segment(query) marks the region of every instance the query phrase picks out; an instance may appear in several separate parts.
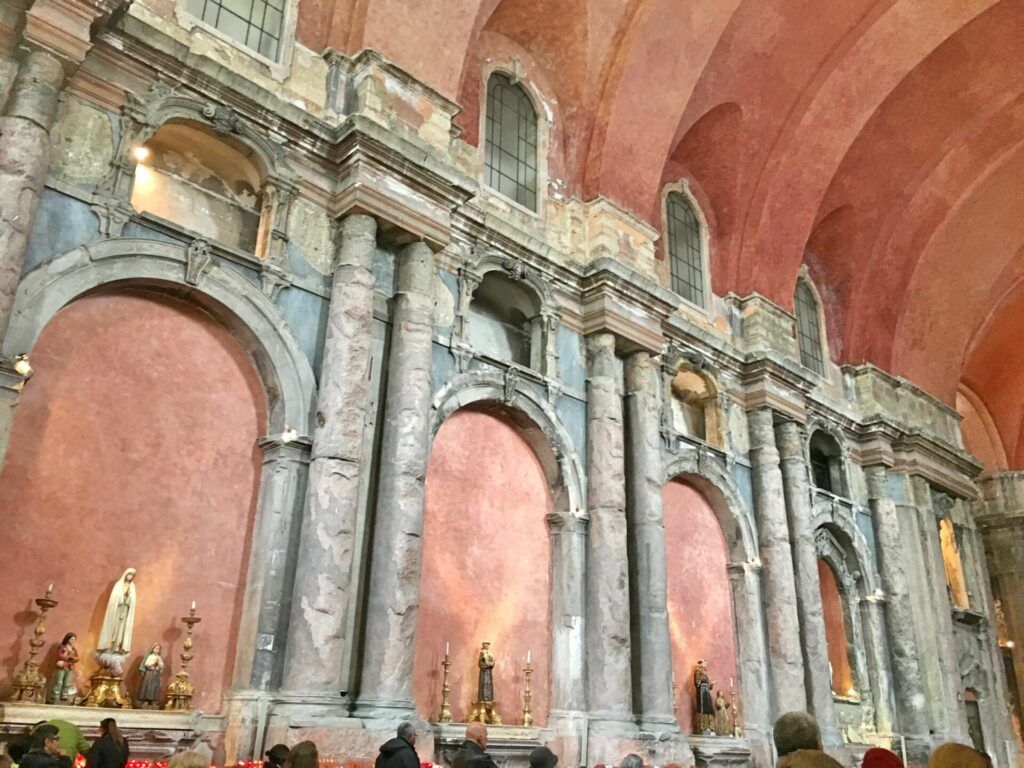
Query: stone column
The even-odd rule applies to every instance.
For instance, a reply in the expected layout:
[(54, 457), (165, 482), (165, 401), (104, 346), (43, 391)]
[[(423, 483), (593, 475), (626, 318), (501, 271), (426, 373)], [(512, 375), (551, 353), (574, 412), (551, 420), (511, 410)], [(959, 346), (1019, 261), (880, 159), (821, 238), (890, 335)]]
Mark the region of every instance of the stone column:
[(896, 504), (887, 491), (887, 468), (877, 465), (864, 468), (878, 556), (880, 577), (886, 601), (886, 621), (897, 710), (898, 729), (907, 739), (909, 753), (928, 751), (927, 707), (918, 658), (913, 614), (910, 599), (908, 580), (904, 562), (905, 550)]
[(629, 574), (627, 542), (624, 428), (621, 383), (621, 362), (615, 352), (615, 337), (607, 332), (588, 337), (587, 445), (588, 507), (590, 520), (587, 544), (587, 588), (586, 657), (588, 706), (592, 719), (632, 724)]
[(793, 561), (782, 476), (774, 433), (773, 414), (770, 408), (760, 408), (747, 413), (749, 436), (753, 495), (758, 524), (759, 547), (762, 564), (762, 580), (770, 676), (770, 692), (773, 718), (784, 712), (807, 709), (807, 704)]
[(283, 687), (286, 691), (327, 696), (329, 702), (350, 686), (343, 674), (343, 657), (348, 639), (345, 635), (349, 595), (353, 583), (351, 569), (362, 466), (363, 430), (367, 412), (374, 282), (371, 263), (376, 245), (376, 221), (367, 215), (353, 215), (342, 220), (339, 247), (333, 280), (317, 405), (317, 427), (313, 436), (305, 518), (302, 522)]
[(553, 512), (547, 519), (551, 536), (552, 572), (554, 579), (551, 610), (552, 622), (551, 684), (550, 711), (553, 719), (570, 717), (570, 713), (579, 713), (584, 710), (586, 701), (582, 659), (584, 658), (584, 576), (586, 539), (584, 521), (576, 517)]
[(826, 633), (822, 606), (812, 519), (811, 495), (807, 463), (804, 450), (805, 436), (801, 426), (787, 419), (775, 427), (791, 538), (796, 589), (797, 607), (801, 629), (806, 688), (812, 713), (819, 722), (825, 747), (841, 747), (844, 742), (838, 726), (834, 708)]
[(60, 92), (65, 76), (61, 62), (49, 53), (35, 50), (27, 53), (22, 60), (0, 124), (0, 215), (0, 342), (6, 334), (15, 293), (19, 283), (28, 239), (33, 226), (41, 192), (50, 165), (50, 145), (49, 132), (55, 121)]
[(861, 615), (866, 626), (865, 639), (866, 654), (868, 658), (868, 674), (871, 686), (875, 728), (880, 735), (890, 735), (893, 730), (893, 702), (891, 677), (889, 671), (889, 657), (885, 628), (886, 624), (883, 609), (883, 604), (876, 593), (862, 599), (860, 605)]
[(672, 706), (671, 650), (668, 622), (666, 556), (663, 516), (663, 465), (660, 430), (661, 396), (661, 374), (658, 366), (644, 350), (629, 355), (625, 369), (627, 448), (627, 493), (629, 516), (629, 553), (633, 571), (632, 594), (635, 617), (632, 629), (633, 667), (637, 674), (634, 690), (634, 703), (642, 729), (656, 731), (677, 731), (678, 727)]
[(407, 246), (398, 257), (398, 290), (395, 298), (374, 530), (358, 715), (372, 717), (411, 717), (416, 713), (412, 697), (412, 665), (420, 586), (425, 472), (430, 445), (430, 420), (434, 261), (432, 252), (425, 243), (419, 242)]
[(292, 598), (290, 587), (294, 571), (299, 527), (306, 498), (307, 476), (311, 445), (307, 438), (287, 441), (287, 437), (273, 436), (260, 439), (263, 454), (259, 506), (257, 512), (238, 639), (234, 688), (261, 691), (273, 690), (280, 685)]

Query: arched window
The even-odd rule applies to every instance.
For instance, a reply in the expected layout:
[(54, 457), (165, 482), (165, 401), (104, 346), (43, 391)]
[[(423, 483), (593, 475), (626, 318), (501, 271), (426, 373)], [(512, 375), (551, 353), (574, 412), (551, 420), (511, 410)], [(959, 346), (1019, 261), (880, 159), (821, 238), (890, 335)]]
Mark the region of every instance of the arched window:
[(244, 147), (219, 139), (190, 123), (166, 123), (138, 150), (131, 204), (139, 212), (146, 211), (187, 228), (212, 240), (251, 253), (255, 252), (260, 228), (262, 205), (260, 192), (263, 184), (262, 175), (254, 163), (251, 151)]
[(823, 343), (819, 315), (819, 306), (816, 296), (806, 280), (800, 279), (797, 283), (794, 302), (797, 328), (797, 335), (801, 361), (802, 365), (820, 375), (824, 373)]
[(821, 429), (812, 434), (809, 444), (809, 454), (813, 483), (816, 488), (841, 496), (846, 495), (843, 471), (841, 449), (836, 439)]
[(666, 225), (668, 240), (669, 263), (673, 290), (688, 301), (701, 307), (705, 306), (704, 281), (703, 235), (700, 221), (691, 202), (681, 192), (670, 192), (666, 202)]
[(487, 94), (485, 155), (486, 185), (530, 210), (536, 210), (538, 178), (538, 122), (536, 112), (527, 94), (506, 74), (495, 72), (489, 77)]
[(233, 40), (269, 59), (276, 61), (279, 54), (286, 0), (188, 0), (187, 7), (188, 12)]
[(476, 351), (498, 360), (508, 361), (527, 367), (537, 367), (539, 355), (541, 326), (538, 303), (532, 294), (521, 284), (498, 271), (492, 271), (487, 273), (474, 293), (470, 304), (468, 325), (470, 342)]
[(854, 674), (850, 661), (850, 653), (847, 626), (850, 619), (836, 575), (829, 563), (819, 558), (818, 563), (819, 587), (826, 633), (826, 639), (833, 694), (843, 697), (856, 697), (857, 693), (854, 680)]

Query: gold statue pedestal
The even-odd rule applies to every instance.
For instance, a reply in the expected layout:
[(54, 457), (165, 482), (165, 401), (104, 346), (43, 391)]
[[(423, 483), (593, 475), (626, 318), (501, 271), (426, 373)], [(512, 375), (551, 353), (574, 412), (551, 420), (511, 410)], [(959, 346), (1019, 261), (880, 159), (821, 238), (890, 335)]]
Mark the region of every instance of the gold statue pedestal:
[(81, 705), (88, 707), (119, 708), (131, 708), (130, 704), (122, 692), (122, 675), (116, 674), (104, 669), (99, 671), (90, 678), (91, 688)]
[(502, 721), (500, 716), (496, 710), (496, 702), (492, 700), (487, 701), (475, 701), (472, 705), (472, 710), (467, 721), (471, 722), (478, 721), (486, 724), (501, 725)]

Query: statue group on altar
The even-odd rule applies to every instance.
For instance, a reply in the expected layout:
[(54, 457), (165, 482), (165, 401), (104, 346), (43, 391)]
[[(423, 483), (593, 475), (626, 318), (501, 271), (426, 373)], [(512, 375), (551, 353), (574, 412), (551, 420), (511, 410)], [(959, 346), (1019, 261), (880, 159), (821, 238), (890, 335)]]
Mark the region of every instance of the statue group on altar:
[[(76, 632), (67, 632), (58, 645), (54, 674), (48, 687), (36, 656), (44, 644), (42, 638), (46, 613), (58, 604), (52, 597), (52, 584), (44, 597), (35, 600), (41, 612), (34, 636), (29, 642), (30, 657), (14, 678), (12, 700), (104, 707), (131, 707), (131, 700), (123, 692), (125, 663), (131, 652), (137, 603), (136, 568), (127, 568), (111, 589), (95, 649), (91, 655), (100, 667), (91, 677), (88, 692), (83, 695), (75, 670), (80, 660)], [(141, 708), (160, 709), (165, 666), (161, 643), (152, 643), (138, 663), (139, 680), (134, 699), (135, 706)], [(181, 618), (187, 627), (182, 656), (182, 668), (167, 689), (167, 709), (190, 709), (194, 690), (186, 666), (191, 659), (192, 627), (199, 622), (193, 602), (190, 616)]]
[[(713, 691), (715, 684), (710, 677), (705, 660), (701, 659), (697, 663), (693, 676), (697, 722), (696, 732), (703, 735), (726, 736), (739, 736), (741, 731), (737, 709), (733, 706), (734, 702), (727, 700), (722, 690)], [(732, 709), (732, 722), (730, 726), (730, 709)], [(736, 693), (730, 691), (730, 696), (734, 698)]]

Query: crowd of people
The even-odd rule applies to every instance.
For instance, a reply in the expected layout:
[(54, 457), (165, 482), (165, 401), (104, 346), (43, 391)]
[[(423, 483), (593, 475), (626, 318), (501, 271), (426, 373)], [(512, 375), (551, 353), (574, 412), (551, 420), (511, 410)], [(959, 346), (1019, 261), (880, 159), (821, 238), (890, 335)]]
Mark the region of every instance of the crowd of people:
[[(5, 754), (0, 755), (0, 768), (72, 768), (77, 755), (85, 756), (86, 768), (126, 768), (129, 755), (128, 741), (120, 732), (113, 717), (101, 720), (99, 737), (89, 744), (78, 727), (65, 721), (53, 720), (37, 724), (30, 733), (11, 741)], [(807, 712), (790, 712), (781, 716), (774, 725), (773, 738), (779, 768), (843, 768), (842, 764), (823, 750), (818, 722)], [(421, 762), (416, 750), (416, 731), (412, 723), (405, 722), (398, 727), (396, 736), (380, 746), (374, 768), (420, 768)], [(464, 742), (451, 761), (451, 768), (498, 768), (493, 758), (487, 751), (488, 733), (485, 723), (474, 722), (467, 725)], [(957, 743), (949, 743), (936, 748), (928, 760), (927, 768), (993, 768), (988, 754)], [(316, 745), (309, 740), (290, 747), (279, 743), (267, 751), (263, 768), (318, 768), (319, 757)], [(892, 751), (875, 747), (867, 750), (861, 761), (861, 768), (905, 768), (902, 759)], [(209, 768), (209, 759), (194, 751), (182, 751), (170, 758), (167, 768)], [(547, 746), (537, 746), (529, 755), (529, 768), (555, 768), (559, 758)], [(617, 768), (644, 768), (644, 759), (632, 752), (621, 759)]]

